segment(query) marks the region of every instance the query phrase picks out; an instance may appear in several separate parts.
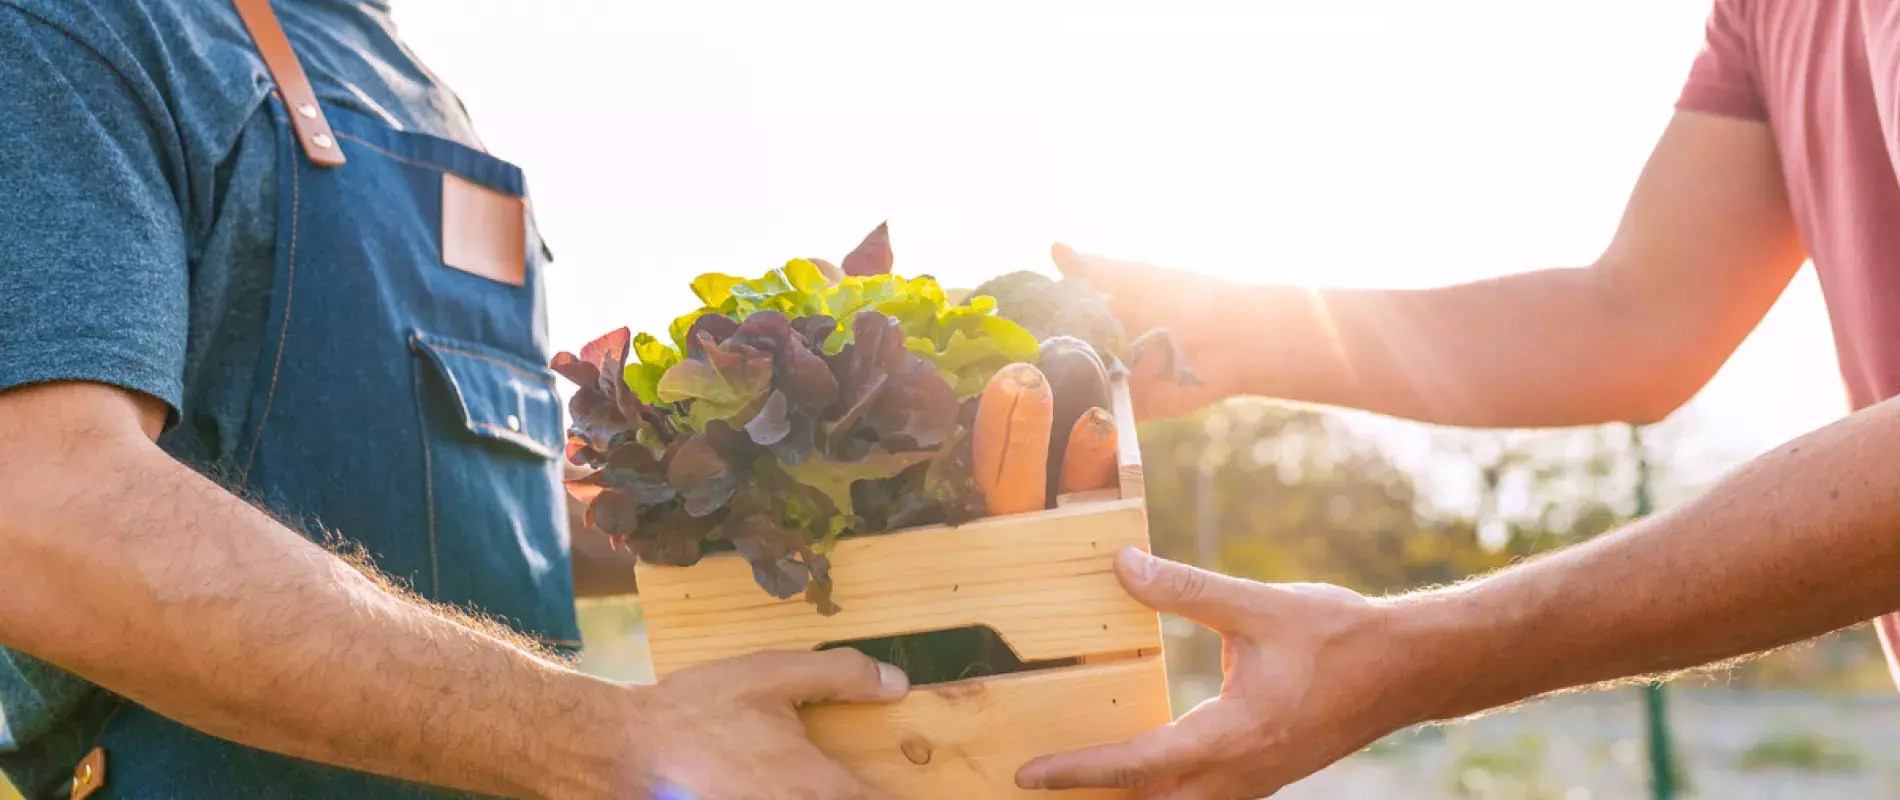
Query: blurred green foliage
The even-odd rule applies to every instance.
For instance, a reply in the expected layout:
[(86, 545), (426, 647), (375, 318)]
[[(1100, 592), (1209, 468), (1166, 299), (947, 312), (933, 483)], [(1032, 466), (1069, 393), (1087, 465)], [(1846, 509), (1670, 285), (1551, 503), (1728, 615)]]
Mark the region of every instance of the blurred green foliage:
[(641, 606), (636, 599), (630, 597), (598, 600), (582, 600), (578, 607), (579, 621), (585, 645), (579, 668), (588, 673), (613, 680), (641, 683), (653, 683), (651, 656), (645, 636)]
[(1480, 800), (1564, 800), (1565, 788), (1554, 784), (1546, 774), (1546, 743), (1542, 734), (1522, 734), (1512, 741), (1496, 747), (1471, 746), (1460, 750), (1454, 759), (1450, 772), (1455, 777), (1450, 789), (1455, 796)]
[[(1400, 467), (1376, 438), (1351, 428), (1341, 415), (1313, 408), (1237, 399), (1181, 418), (1148, 423), (1141, 431), (1155, 549), (1161, 554), (1256, 580), (1329, 582), (1377, 595), (1450, 582), (1498, 568), (1529, 555), (1590, 538), (1620, 524), (1625, 514), (1609, 491), (1627, 451), (1612, 429), (1582, 429), (1515, 436), (1441, 432), (1434, 444), (1437, 464), (1460, 465), (1451, 480), (1468, 477), (1478, 484), (1479, 511), (1449, 509), (1426, 492), (1416, 471)], [(1514, 512), (1503, 513), (1501, 496), (1509, 491)], [(1479, 442), (1489, 446), (1488, 457), (1475, 457)]]
[(1863, 768), (1863, 759), (1851, 745), (1806, 732), (1785, 732), (1768, 736), (1752, 745), (1740, 757), (1738, 767), (1745, 771), (1787, 769), (1811, 772), (1854, 772)]

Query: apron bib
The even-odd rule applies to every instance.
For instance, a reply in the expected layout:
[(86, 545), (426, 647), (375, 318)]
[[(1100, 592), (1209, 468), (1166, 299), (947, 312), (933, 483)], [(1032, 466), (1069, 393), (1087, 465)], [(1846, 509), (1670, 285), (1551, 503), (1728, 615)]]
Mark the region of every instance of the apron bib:
[[(269, 108), (278, 129), (279, 203), (275, 282), (265, 348), (238, 466), (243, 490), (307, 536), (355, 550), (420, 596), (480, 613), (569, 654), (579, 649), (560, 462), (564, 425), (548, 357), (543, 279), (547, 256), (529, 214), (521, 170), (482, 152), (440, 138), (396, 130), (373, 117), (317, 103), (264, 0), (237, 0), (279, 89)], [(204, 735), (128, 702), (113, 715), (102, 738), (106, 779), (94, 798), (434, 798), (448, 793), (280, 756)]]

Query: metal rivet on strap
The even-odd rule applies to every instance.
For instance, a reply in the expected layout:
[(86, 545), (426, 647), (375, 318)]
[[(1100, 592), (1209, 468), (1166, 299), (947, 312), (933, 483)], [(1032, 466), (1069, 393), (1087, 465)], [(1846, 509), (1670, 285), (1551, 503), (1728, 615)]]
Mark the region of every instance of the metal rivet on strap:
[(334, 146), (335, 142), (329, 134), (320, 132), (310, 136), (310, 142), (320, 149), (328, 149)]
[(90, 763), (81, 765), (78, 776), (78, 782), (82, 785), (90, 783), (93, 775), (93, 769)]
[(506, 424), (510, 431), (520, 432), (521, 428), (521, 419), (517, 416), (512, 414), (507, 416), (506, 420)]
[(306, 103), (302, 103), (297, 106), (296, 110), (299, 115), (307, 119), (316, 119), (318, 115), (318, 109), (314, 104)]

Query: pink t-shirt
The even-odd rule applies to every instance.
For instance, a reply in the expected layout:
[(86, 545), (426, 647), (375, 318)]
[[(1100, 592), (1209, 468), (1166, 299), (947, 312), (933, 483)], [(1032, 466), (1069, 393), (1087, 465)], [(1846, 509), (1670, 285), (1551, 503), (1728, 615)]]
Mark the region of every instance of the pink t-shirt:
[(1796, 222), (1823, 286), (1845, 385), (1856, 410), (1900, 393), (1900, 168), (1900, 0), (1717, 0), (1708, 22), (1706, 47), (1694, 63), (1677, 108), (1764, 121), (1773, 129)]
[[(1774, 134), (1796, 223), (1818, 274), (1828, 306), (1843, 380), (1856, 410), (1900, 394), (1900, 132), (1900, 0), (1717, 0), (1707, 25), (1707, 39), (1678, 102), (1678, 108), (1768, 122)], [(1900, 613), (1877, 620), (1891, 669), (1900, 681)]]

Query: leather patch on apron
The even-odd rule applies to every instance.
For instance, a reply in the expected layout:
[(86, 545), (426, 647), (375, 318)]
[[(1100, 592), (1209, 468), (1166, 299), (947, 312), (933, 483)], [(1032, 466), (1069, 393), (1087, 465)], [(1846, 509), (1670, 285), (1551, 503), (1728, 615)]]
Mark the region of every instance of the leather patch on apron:
[(446, 266), (506, 284), (520, 286), (525, 281), (525, 204), (522, 198), (505, 194), (444, 172), (442, 198), (442, 259)]

